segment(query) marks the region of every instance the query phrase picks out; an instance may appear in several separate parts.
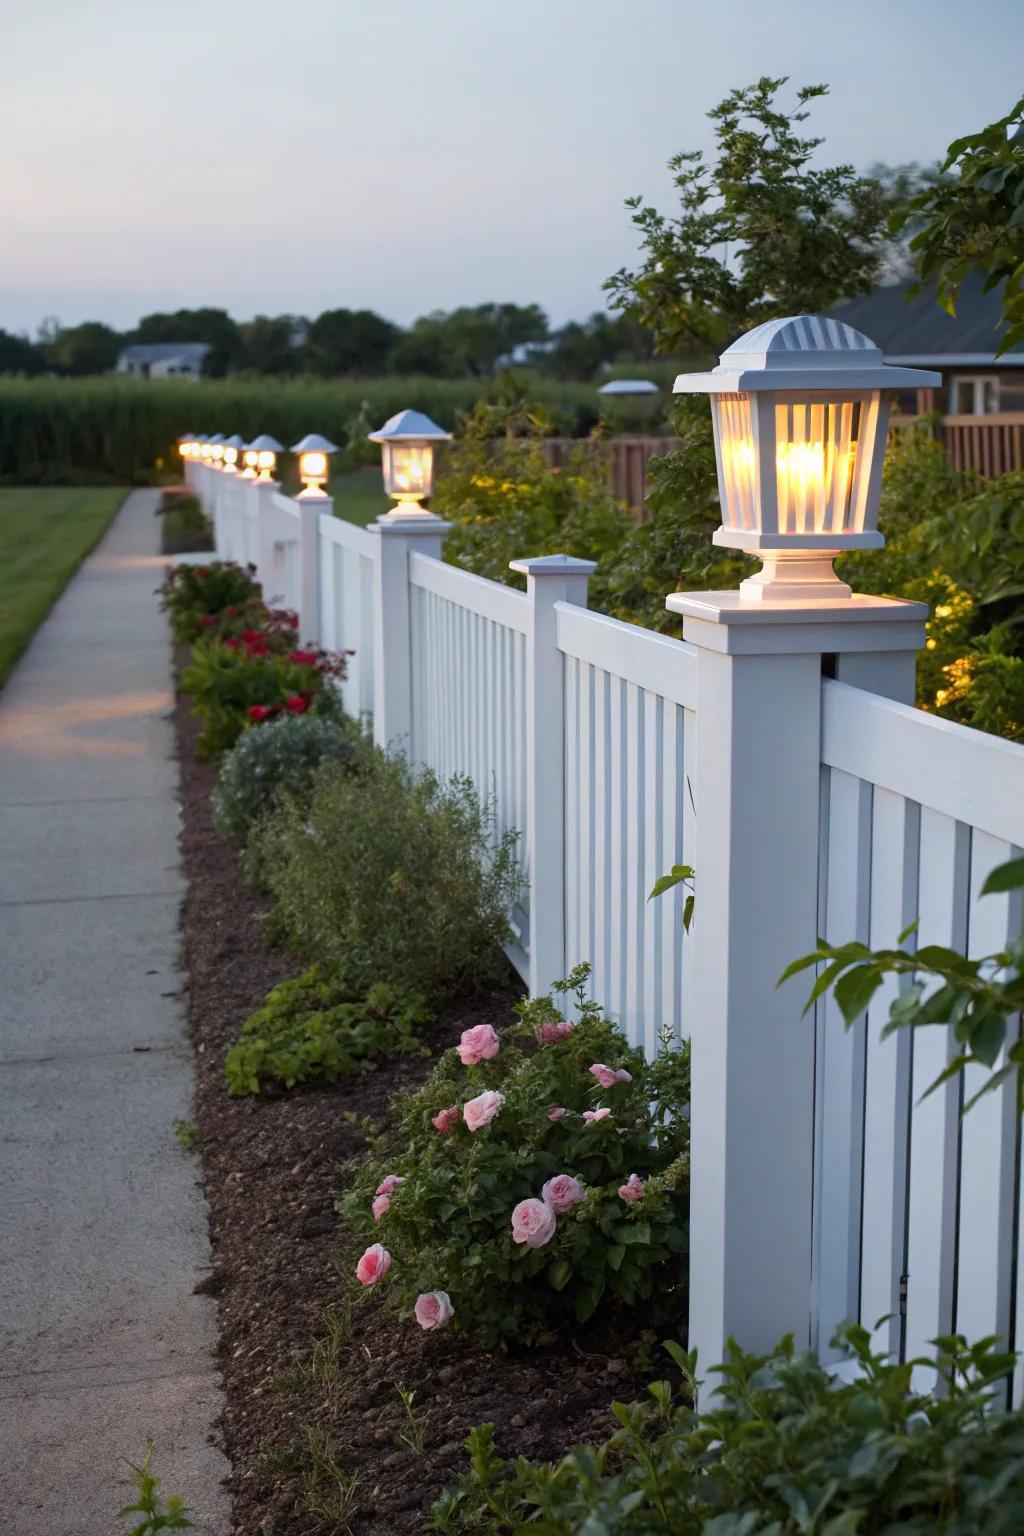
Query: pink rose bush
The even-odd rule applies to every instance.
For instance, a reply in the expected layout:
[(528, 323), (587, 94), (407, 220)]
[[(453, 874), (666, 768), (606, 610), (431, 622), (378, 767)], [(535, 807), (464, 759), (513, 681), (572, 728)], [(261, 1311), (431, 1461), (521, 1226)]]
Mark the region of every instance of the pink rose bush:
[[(587, 970), (581, 967), (556, 992), (572, 992), (574, 1023), (558, 1018), (554, 997), (518, 1004), (515, 1023), (476, 1025), (458, 1034), (419, 1090), (403, 1099), (341, 1206), (346, 1219), (372, 1244), (360, 1262), (362, 1283), (375, 1284), (387, 1272), (387, 1293), (401, 1313), (427, 1331), (451, 1324), (490, 1345), (576, 1329), (607, 1302), (642, 1304), (655, 1327), (661, 1306), (667, 1321), (679, 1313), (686, 1252), (689, 1076), (687, 1048), (667, 1050), (650, 1063), (586, 995)], [(373, 1241), (379, 1225), (388, 1249)]]

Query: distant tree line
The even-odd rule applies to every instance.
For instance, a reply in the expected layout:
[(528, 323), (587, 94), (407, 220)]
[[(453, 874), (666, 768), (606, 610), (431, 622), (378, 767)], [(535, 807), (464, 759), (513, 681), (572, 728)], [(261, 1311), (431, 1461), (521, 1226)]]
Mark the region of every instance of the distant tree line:
[(653, 333), (633, 316), (599, 313), (553, 330), (543, 309), (536, 304), (487, 303), (428, 313), (403, 329), (370, 310), (330, 309), (311, 319), (296, 315), (261, 316), (239, 323), (222, 309), (202, 308), (146, 315), (131, 332), (121, 333), (97, 320), (66, 327), (55, 320), (45, 321), (34, 339), (0, 330), (0, 373), (82, 376), (111, 372), (123, 347), (133, 343), (204, 342), (211, 346), (203, 371), (214, 378), (240, 372), (274, 376), (360, 377), (416, 374), (442, 378), (484, 378), (514, 359), (560, 379), (589, 379), (610, 363), (649, 361), (654, 351)]

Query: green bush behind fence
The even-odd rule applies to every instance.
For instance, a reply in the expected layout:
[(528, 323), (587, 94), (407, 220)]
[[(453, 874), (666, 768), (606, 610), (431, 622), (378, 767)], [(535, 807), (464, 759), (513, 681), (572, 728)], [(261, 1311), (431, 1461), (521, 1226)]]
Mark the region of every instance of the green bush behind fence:
[[(450, 429), (459, 411), (468, 411), (480, 397), (504, 386), (500, 380), (445, 380), (411, 377), (339, 380), (243, 378), (201, 381), (136, 381), (108, 376), (84, 379), (0, 377), (0, 484), (148, 483), (177, 468), (176, 439), (185, 432), (238, 433), (247, 439), (266, 431), (288, 445), (310, 431), (323, 432), (344, 448), (397, 411), (409, 406), (424, 411)], [(553, 430), (570, 434), (588, 431), (598, 415), (598, 398), (594, 386), (531, 378), (515, 382), (549, 412)]]

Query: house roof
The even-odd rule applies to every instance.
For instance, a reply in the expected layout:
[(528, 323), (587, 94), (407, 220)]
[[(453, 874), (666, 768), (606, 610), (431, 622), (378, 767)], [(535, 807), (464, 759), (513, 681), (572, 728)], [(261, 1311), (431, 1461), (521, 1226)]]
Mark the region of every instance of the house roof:
[(178, 359), (201, 364), (206, 355), (211, 349), (210, 344), (199, 342), (167, 342), (150, 344), (132, 344), (122, 349), (121, 356), (123, 360), (151, 363), (174, 359)]
[[(998, 341), (1008, 328), (1002, 318), (1002, 285), (983, 293), (983, 275), (970, 273), (963, 282), (954, 317), (949, 315), (937, 302), (935, 286), (926, 284), (916, 296), (908, 298), (913, 281), (879, 287), (861, 297), (842, 303), (830, 311), (834, 317), (865, 333), (881, 350), (887, 363), (957, 366), (993, 365)], [(998, 359), (998, 367), (1024, 366), (1024, 345), (1020, 345)]]

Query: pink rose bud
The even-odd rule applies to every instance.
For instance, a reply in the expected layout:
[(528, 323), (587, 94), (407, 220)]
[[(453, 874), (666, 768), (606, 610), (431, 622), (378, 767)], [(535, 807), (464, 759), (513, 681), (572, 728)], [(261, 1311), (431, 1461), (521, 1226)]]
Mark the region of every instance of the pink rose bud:
[(646, 1181), (640, 1178), (636, 1173), (632, 1173), (627, 1180), (618, 1190), (619, 1197), (625, 1202), (635, 1202), (641, 1200), (645, 1191)]
[(356, 1267), (356, 1277), (362, 1285), (369, 1286), (378, 1283), (387, 1273), (391, 1265), (391, 1256), (387, 1249), (379, 1243), (375, 1243), (365, 1250)]
[(514, 1241), (518, 1244), (524, 1243), (533, 1248), (540, 1247), (547, 1243), (556, 1231), (556, 1219), (554, 1211), (542, 1200), (531, 1198), (518, 1202), (512, 1213), (512, 1229)]
[(375, 1191), (375, 1195), (389, 1195), (393, 1193), (404, 1180), (404, 1177), (394, 1174), (389, 1174), (384, 1178)]
[(505, 1101), (503, 1094), (489, 1089), (469, 1101), (463, 1106), (463, 1117), (470, 1132), (474, 1132), (490, 1123), (498, 1113)]
[(430, 1121), (440, 1134), (448, 1134), (458, 1122), (459, 1116), (459, 1109), (457, 1104), (441, 1111)]
[(632, 1081), (632, 1075), (625, 1069), (613, 1069), (602, 1063), (595, 1063), (588, 1070), (597, 1080), (602, 1087), (610, 1088), (619, 1083), (627, 1083)]
[(549, 1121), (556, 1122), (563, 1118), (567, 1112), (566, 1107), (554, 1107), (548, 1111), (547, 1117)]
[(444, 1327), (452, 1317), (454, 1311), (448, 1294), (443, 1290), (420, 1294), (415, 1303), (414, 1311), (417, 1322), (425, 1331)]
[(499, 1038), (490, 1024), (481, 1024), (463, 1031), (457, 1051), (464, 1066), (472, 1066), (497, 1055), (500, 1047)]
[(589, 1123), (598, 1122), (611, 1116), (611, 1108), (599, 1106), (598, 1109), (583, 1111), (583, 1120)]
[(556, 1215), (563, 1214), (576, 1204), (584, 1201), (585, 1191), (579, 1181), (569, 1174), (559, 1174), (548, 1180), (542, 1187), (541, 1198)]
[(385, 1193), (377, 1196), (372, 1203), (371, 1209), (375, 1222), (379, 1223), (383, 1215), (387, 1212), (390, 1207), (391, 1200), (389, 1195)]
[(541, 1023), (535, 1028), (535, 1037), (539, 1044), (544, 1045), (554, 1044), (570, 1035), (574, 1027), (572, 1022), (552, 1020)]

